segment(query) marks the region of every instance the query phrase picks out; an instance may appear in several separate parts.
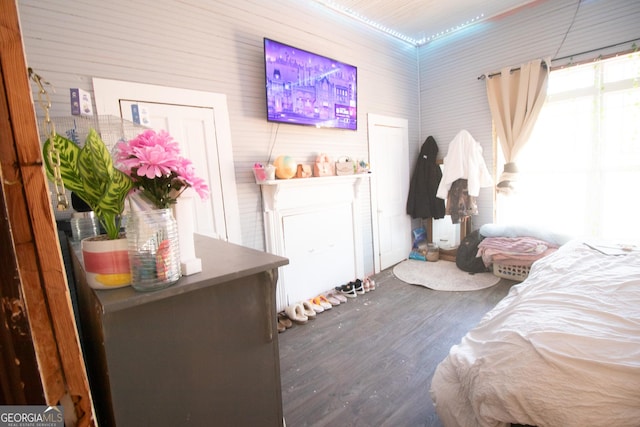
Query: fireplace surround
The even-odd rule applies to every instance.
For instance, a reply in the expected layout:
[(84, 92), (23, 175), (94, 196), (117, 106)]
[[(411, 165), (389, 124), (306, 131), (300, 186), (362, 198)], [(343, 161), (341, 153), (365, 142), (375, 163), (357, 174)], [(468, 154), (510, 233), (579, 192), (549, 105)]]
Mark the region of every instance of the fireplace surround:
[(359, 192), (370, 174), (356, 174), (354, 175), (275, 180), (260, 183), (263, 199), (263, 208), (266, 251), (289, 259), (289, 265), (281, 267), (276, 298), (278, 312), (283, 310), (287, 305), (311, 298), (338, 285), (363, 277), (364, 270)]

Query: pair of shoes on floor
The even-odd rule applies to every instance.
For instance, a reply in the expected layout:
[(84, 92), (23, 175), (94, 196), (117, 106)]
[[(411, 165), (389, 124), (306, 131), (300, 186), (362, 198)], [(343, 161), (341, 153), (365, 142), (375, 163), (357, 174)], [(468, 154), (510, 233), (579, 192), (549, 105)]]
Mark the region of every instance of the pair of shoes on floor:
[(285, 308), (284, 315), (289, 319), (299, 324), (303, 324), (307, 323), (309, 319), (314, 318), (316, 315), (330, 309), (335, 305), (338, 305), (342, 302), (346, 302), (347, 298), (334, 292), (330, 292), (325, 295), (321, 294), (311, 299), (292, 304)]
[(363, 283), (360, 279), (356, 279), (356, 280), (335, 288), (337, 291), (349, 298), (356, 298), (358, 294), (364, 294), (365, 292)]
[(369, 292), (375, 290), (376, 286), (375, 285), (375, 281), (372, 279), (368, 277), (365, 277), (363, 281), (363, 285), (365, 292)]
[[(326, 296), (322, 295), (318, 295), (318, 296), (310, 300), (310, 301), (316, 312), (323, 312), (323, 311), (331, 309), (334, 305), (328, 300)], [(320, 310), (319, 310), (315, 307), (319, 307), (322, 309)]]
[(343, 295), (337, 292), (332, 290), (333, 291), (329, 291), (323, 296), (334, 306), (342, 304), (340, 303), (345, 303), (347, 302), (347, 298)]
[(310, 318), (315, 318), (316, 312), (313, 307), (310, 301), (305, 300), (288, 306), (284, 310), (287, 317), (294, 322), (299, 324), (303, 324), (307, 323)]
[(316, 299), (314, 298), (303, 302), (310, 304), (311, 309), (313, 309), (315, 313), (321, 313), (325, 311), (325, 309), (319, 302), (319, 300), (316, 304)]
[(277, 329), (279, 333), (283, 332), (292, 327), (293, 323), (291, 319), (287, 316), (285, 312), (280, 312), (277, 316)]

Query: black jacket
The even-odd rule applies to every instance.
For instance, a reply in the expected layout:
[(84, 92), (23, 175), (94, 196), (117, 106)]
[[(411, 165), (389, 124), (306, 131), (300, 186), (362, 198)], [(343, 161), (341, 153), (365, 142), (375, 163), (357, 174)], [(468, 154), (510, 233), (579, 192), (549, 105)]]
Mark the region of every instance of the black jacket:
[(438, 151), (438, 147), (434, 138), (430, 135), (422, 145), (411, 180), (410, 185), (407, 203), (407, 213), (413, 218), (443, 218), (445, 214), (445, 204), (443, 199), (436, 198), (436, 193), (442, 177), (442, 172), (439, 165), (436, 164), (436, 160)]

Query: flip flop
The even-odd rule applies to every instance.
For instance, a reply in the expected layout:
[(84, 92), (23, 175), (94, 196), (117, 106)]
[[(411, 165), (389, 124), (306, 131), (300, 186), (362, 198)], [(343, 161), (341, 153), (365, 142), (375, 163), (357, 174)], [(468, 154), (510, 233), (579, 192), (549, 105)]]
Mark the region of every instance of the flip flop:
[(312, 300), (313, 303), (321, 306), (324, 310), (328, 310), (332, 308), (333, 306), (325, 296), (321, 295), (319, 295)]

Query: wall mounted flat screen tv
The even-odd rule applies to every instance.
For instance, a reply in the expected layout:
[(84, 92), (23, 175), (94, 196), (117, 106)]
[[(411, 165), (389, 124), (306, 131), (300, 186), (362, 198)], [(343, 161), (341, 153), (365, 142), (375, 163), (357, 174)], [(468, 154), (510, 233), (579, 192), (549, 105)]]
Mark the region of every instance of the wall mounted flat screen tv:
[(273, 122), (353, 130), (357, 130), (357, 67), (272, 40), (264, 38), (264, 53), (267, 111), (267, 120)]

